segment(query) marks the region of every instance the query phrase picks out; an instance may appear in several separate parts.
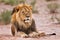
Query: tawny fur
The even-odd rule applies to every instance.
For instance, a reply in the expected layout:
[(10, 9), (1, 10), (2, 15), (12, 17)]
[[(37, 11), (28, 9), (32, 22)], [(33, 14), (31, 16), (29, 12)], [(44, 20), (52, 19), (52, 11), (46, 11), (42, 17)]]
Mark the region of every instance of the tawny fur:
[[(21, 37), (32, 36), (30, 37), (34, 36), (36, 33), (36, 36), (38, 32), (37, 31), (35, 26), (35, 22), (33, 18), (32, 17), (32, 7), (28, 5), (24, 4), (20, 4), (22, 5), (19, 5), (15, 7), (14, 8), (12, 13), (11, 22), (12, 25), (11, 26), (12, 35), (14, 36), (17, 35)], [(30, 22), (24, 22), (24, 19), (26, 19), (26, 16), (29, 16), (30, 20), (29, 18)], [(24, 11), (23, 12), (23, 13), (20, 12)], [(31, 35), (31, 34), (32, 34), (33, 35)]]
[(39, 33), (37, 32), (34, 19), (32, 17), (32, 7), (26, 4), (21, 4), (19, 5), (18, 5), (15, 7), (14, 8), (11, 15), (12, 15), (11, 20), (11, 31), (13, 36), (28, 37), (33, 37), (44, 36), (46, 34), (44, 33)]

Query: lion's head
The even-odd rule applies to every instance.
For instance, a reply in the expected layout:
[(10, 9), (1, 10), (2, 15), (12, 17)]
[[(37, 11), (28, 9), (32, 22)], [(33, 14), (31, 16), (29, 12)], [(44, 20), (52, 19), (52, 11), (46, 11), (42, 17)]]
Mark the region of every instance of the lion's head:
[(16, 6), (13, 10), (12, 16), (15, 12), (16, 14), (16, 19), (19, 24), (20, 25), (27, 26), (27, 27), (31, 25), (32, 21), (32, 7), (28, 5), (24, 4), (19, 4), (21, 5)]

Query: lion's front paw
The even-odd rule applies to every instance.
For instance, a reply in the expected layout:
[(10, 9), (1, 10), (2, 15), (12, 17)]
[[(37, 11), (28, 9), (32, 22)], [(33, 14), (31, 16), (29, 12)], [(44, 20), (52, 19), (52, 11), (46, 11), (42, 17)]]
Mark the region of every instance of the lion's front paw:
[(39, 33), (35, 32), (33, 32), (29, 34), (29, 37), (33, 37), (34, 38), (39, 37)]
[(21, 37), (26, 38), (29, 36), (26, 34), (22, 34)]
[(42, 33), (38, 33), (38, 36), (41, 37), (46, 35), (43, 31)]
[(33, 32), (29, 34), (29, 37), (38, 38), (46, 35), (45, 34), (44, 32), (40, 33), (36, 32)]
[(27, 38), (29, 36), (23, 32), (19, 32), (18, 31), (17, 36), (24, 38)]

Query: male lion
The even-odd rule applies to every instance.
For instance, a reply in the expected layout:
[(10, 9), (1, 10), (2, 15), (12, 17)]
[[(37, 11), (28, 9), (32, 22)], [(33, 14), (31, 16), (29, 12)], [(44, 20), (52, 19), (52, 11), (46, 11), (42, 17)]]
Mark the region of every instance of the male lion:
[[(11, 31), (13, 36), (28, 37), (28, 36), (31, 37), (37, 37), (41, 35), (37, 32), (34, 19), (32, 17), (32, 7), (26, 4), (19, 4), (21, 5), (17, 5), (13, 10), (11, 20), (11, 25), (12, 23), (11, 27)], [(42, 33), (40, 34), (44, 35), (46, 34)]]

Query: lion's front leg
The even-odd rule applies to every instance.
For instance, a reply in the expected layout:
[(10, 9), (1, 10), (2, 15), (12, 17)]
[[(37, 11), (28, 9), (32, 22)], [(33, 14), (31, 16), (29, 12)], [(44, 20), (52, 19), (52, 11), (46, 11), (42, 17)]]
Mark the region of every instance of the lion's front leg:
[(43, 31), (42, 33), (38, 32), (35, 25), (35, 21), (33, 19), (31, 27), (31, 32), (29, 33), (29, 37), (40, 37), (45, 35), (45, 33)]
[(16, 36), (17, 32), (17, 29), (16, 28), (12, 23), (11, 28), (11, 32), (13, 36)]
[(30, 30), (32, 32), (29, 33), (29, 37), (38, 37), (38, 33), (39, 34), (36, 29), (35, 22), (36, 21), (32, 20), (32, 24)]
[(22, 37), (24, 38), (25, 36), (25, 38), (29, 36), (25, 33), (20, 31), (18, 33), (17, 31), (17, 36)]

